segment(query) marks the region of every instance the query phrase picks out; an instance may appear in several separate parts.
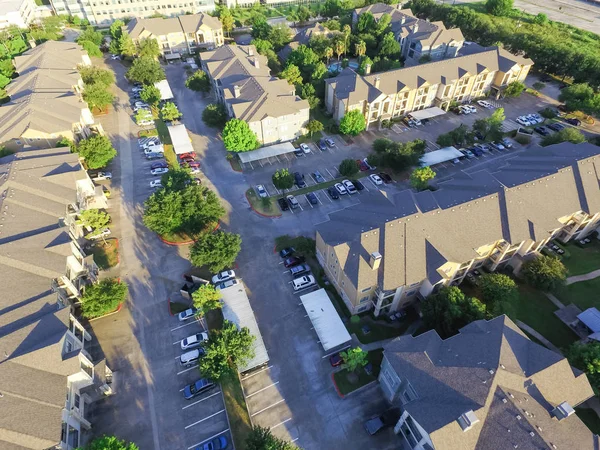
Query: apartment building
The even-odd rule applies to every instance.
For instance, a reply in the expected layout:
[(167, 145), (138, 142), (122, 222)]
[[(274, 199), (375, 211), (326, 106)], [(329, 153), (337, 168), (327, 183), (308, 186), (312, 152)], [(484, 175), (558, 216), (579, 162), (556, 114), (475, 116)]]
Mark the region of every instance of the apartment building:
[(176, 56), (195, 53), (201, 49), (211, 49), (222, 46), (224, 42), (222, 24), (218, 19), (207, 14), (186, 15), (170, 18), (157, 18), (145, 19), (135, 18), (126, 25), (126, 32), (130, 35), (134, 42), (138, 42), (143, 39), (155, 39), (158, 43), (163, 56), (169, 55)]
[(146, 18), (159, 14), (169, 17), (174, 17), (187, 14), (207, 13), (215, 10), (215, 0), (182, 0), (175, 2), (167, 0), (50, 0), (54, 11), (58, 15), (65, 14), (87, 20), (93, 25), (108, 25), (117, 19)]
[(373, 309), (375, 315), (386, 314), (402, 309), (444, 286), (460, 284), (469, 272), (483, 267), (490, 272), (506, 266), (518, 271), (523, 261), (536, 256), (552, 238), (564, 242), (587, 236), (599, 227), (600, 221), (600, 191), (599, 187), (600, 147), (588, 143), (576, 144), (566, 142), (544, 148), (533, 147), (499, 162), (500, 166), (471, 173), (458, 173), (453, 179), (440, 183), (436, 191), (417, 192), (407, 190), (394, 194), (375, 193), (359, 204), (330, 214), (329, 220), (316, 226), (317, 258), (331, 281), (353, 314)]
[(431, 22), (416, 18), (410, 9), (401, 9), (401, 4), (391, 5), (377, 3), (353, 10), (353, 24), (357, 25), (360, 15), (370, 12), (377, 22), (385, 15), (390, 16), (390, 28), (401, 47), (401, 52), (407, 66), (418, 64), (423, 56), (433, 61), (456, 57), (464, 43), (464, 36), (459, 28), (447, 29), (441, 21)]
[(292, 140), (306, 133), (306, 126), (309, 120), (309, 103), (295, 94), (295, 87), (284, 80), (271, 76), (266, 57), (258, 54), (254, 46), (237, 46), (225, 45), (213, 51), (201, 53), (203, 71), (207, 72), (213, 86), (213, 92), (217, 100), (224, 104), (230, 117), (246, 121), (261, 143), (265, 145)]
[(74, 449), (83, 444), (82, 436), (90, 427), (90, 407), (93, 402), (111, 394), (112, 372), (104, 360), (94, 360), (90, 353), (92, 337), (77, 319), (72, 306), (80, 298), (82, 287), (97, 280), (98, 269), (91, 255), (86, 255), (79, 241), (70, 231), (76, 228), (75, 218), (80, 209), (93, 203), (93, 195), (86, 195), (86, 185), (93, 186), (77, 156), (64, 147), (44, 150), (24, 150), (4, 159), (0, 181), (0, 205), (4, 214), (0, 234), (0, 269), (3, 293), (0, 297), (0, 350), (4, 356), (0, 368), (2, 414), (0, 418), (0, 448), (46, 449), (51, 448)]
[(34, 0), (0, 0), (0, 30), (12, 26), (16, 26), (20, 28), (28, 28), (29, 24), (36, 19), (36, 4)]
[(386, 345), (379, 378), (381, 388), (388, 402), (401, 407), (402, 415), (393, 430), (413, 450), (473, 450), (477, 449), (512, 450), (569, 449), (593, 450), (598, 448), (599, 440), (576, 415), (574, 408), (595, 395), (586, 375), (570, 366), (566, 358), (530, 340), (506, 315), (487, 320), (474, 321), (460, 330), (459, 334), (444, 340), (433, 330), (415, 337), (403, 335)]
[(12, 150), (34, 147), (41, 148), (53, 148), (59, 140), (65, 137), (75, 141), (89, 136), (94, 132), (102, 133), (101, 125), (94, 122), (94, 118), (87, 104), (81, 97), (84, 85), (77, 67), (91, 65), (91, 61), (87, 53), (77, 44), (68, 42), (48, 41), (27, 51), (22, 55), (14, 58), (14, 65), (19, 76), (5, 87), (11, 101), (0, 107), (0, 144)]
[(524, 81), (533, 63), (529, 58), (513, 55), (501, 48), (491, 47), (479, 53), (373, 74), (367, 69), (367, 75), (362, 76), (347, 67), (336, 77), (325, 80), (326, 86), (325, 105), (338, 123), (348, 111), (358, 109), (365, 115), (367, 126), (377, 124), (384, 120), (400, 117), (408, 113), (432, 107), (438, 107), (447, 111), (452, 102), (465, 102), (488, 95), (498, 99), (506, 86), (514, 81)]

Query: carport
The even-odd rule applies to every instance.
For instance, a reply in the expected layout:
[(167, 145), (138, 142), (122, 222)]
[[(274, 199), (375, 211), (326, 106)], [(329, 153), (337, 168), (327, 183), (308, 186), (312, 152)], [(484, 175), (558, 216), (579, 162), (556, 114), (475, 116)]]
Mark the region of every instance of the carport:
[(264, 147), (251, 151), (238, 153), (241, 163), (248, 163), (253, 168), (252, 162), (258, 162), (262, 167), (262, 160), (268, 160), (271, 158), (275, 158), (295, 151), (295, 149), (291, 142), (286, 142)]
[(441, 163), (453, 160), (457, 158), (462, 158), (464, 155), (458, 150), (454, 147), (448, 147), (426, 153), (420, 158), (420, 166), (423, 167), (430, 166), (434, 166)]
[(331, 301), (325, 289), (322, 289), (303, 295), (300, 298), (319, 338), (321, 345), (326, 352), (334, 348), (342, 346), (350, 341), (351, 337)]
[(178, 155), (186, 153), (193, 152), (194, 150), (186, 128), (184, 124), (174, 125), (168, 126), (169, 135), (170, 135), (173, 146), (174, 152)]
[(161, 100), (170, 100), (174, 98), (174, 97), (167, 79), (154, 83), (154, 87), (158, 88), (161, 94)]
[(223, 302), (222, 312), (224, 319), (236, 324), (238, 328), (247, 327), (251, 335), (255, 337), (253, 344), (255, 356), (243, 366), (237, 367), (240, 373), (246, 372), (267, 363), (269, 358), (265, 345), (248, 298), (246, 292), (243, 282), (240, 280), (238, 284), (220, 290)]
[(438, 107), (427, 108), (422, 110), (410, 112), (410, 116), (414, 118), (419, 120), (428, 119), (442, 115), (446, 114), (446, 111)]

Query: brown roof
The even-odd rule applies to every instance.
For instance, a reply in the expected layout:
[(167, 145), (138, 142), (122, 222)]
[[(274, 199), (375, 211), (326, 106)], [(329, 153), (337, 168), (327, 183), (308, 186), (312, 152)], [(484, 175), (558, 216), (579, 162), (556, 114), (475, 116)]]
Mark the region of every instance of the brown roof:
[(169, 18), (152, 18), (146, 19), (134, 18), (126, 25), (126, 29), (129, 35), (134, 39), (138, 39), (142, 32), (146, 31), (155, 36), (166, 35), (172, 33), (195, 33), (203, 24), (213, 29), (222, 29), (222, 24), (218, 19), (203, 13), (189, 15), (185, 15)]

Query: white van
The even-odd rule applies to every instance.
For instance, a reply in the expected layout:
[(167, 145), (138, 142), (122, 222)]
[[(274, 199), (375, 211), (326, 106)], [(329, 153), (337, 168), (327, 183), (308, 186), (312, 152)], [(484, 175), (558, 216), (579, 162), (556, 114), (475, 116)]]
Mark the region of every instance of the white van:
[(293, 280), (293, 287), (295, 291), (296, 291), (309, 287), (314, 286), (316, 283), (315, 279), (313, 275), (306, 275), (301, 277), (300, 277)]
[(204, 353), (204, 349), (195, 349), (185, 353), (180, 356), (180, 362), (182, 366), (189, 367), (193, 366), (198, 364), (200, 358)]

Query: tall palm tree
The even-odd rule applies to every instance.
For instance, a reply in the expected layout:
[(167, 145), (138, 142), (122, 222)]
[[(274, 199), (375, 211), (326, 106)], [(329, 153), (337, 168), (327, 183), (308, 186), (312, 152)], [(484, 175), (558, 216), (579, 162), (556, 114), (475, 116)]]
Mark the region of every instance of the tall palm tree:
[(329, 65), (330, 61), (330, 60), (333, 56), (334, 52), (333, 48), (329, 47), (327, 47), (324, 53), (327, 59), (327, 65)]
[(362, 58), (366, 53), (366, 43), (362, 40), (361, 40), (355, 44), (355, 52), (358, 58), (359, 65)]
[(334, 49), (337, 56), (338, 62), (339, 64), (340, 57), (345, 51), (345, 46), (344, 42), (340, 40), (340, 41), (335, 42), (335, 49)]
[(344, 25), (343, 29), (342, 30), (344, 37), (344, 57), (346, 57), (346, 51), (348, 48), (348, 40), (351, 33), (351, 27), (348, 25)]

